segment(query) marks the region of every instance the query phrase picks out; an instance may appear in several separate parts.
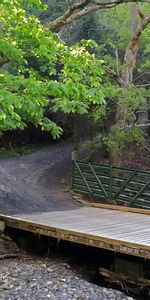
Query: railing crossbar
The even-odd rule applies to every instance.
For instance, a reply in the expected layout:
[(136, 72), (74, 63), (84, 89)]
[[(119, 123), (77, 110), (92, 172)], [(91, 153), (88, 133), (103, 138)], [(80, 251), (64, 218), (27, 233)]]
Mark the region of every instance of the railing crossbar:
[(141, 189), (137, 194), (136, 196), (135, 194), (135, 196), (131, 202), (130, 203), (131, 206), (142, 193), (150, 184), (150, 181), (148, 181)]
[(92, 196), (92, 192), (90, 187), (82, 173), (81, 169), (80, 168), (76, 162), (75, 163), (75, 164), (78, 170), (80, 175), (82, 178), (90, 193)]
[(122, 186), (114, 196), (113, 199), (116, 199), (118, 196), (124, 189), (127, 185), (133, 178), (135, 175), (137, 171), (136, 169), (131, 176), (126, 180)]
[(89, 162), (89, 166), (94, 175), (97, 180), (97, 181), (103, 192), (107, 199), (108, 196), (104, 187), (96, 174), (94, 169), (90, 163)]

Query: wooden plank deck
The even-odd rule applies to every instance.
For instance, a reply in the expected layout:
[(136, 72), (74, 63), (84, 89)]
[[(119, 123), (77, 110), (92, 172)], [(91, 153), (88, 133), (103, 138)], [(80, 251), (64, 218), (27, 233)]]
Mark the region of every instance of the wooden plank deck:
[(127, 212), (108, 209), (89, 207), (83, 207), (78, 209), (66, 211), (60, 211), (31, 214), (23, 214), (10, 216), (0, 215), (0, 220), (4, 221), (6, 225), (12, 227), (33, 232), (35, 233), (53, 237), (69, 241), (83, 244), (127, 254), (150, 259), (150, 215), (146, 215), (138, 213)]

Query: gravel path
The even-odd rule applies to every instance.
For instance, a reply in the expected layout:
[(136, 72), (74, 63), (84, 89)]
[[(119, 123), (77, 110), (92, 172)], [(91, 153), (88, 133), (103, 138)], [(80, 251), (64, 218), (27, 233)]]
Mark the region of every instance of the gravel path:
[(42, 259), (38, 257), (33, 258), (27, 258), (21, 259), (0, 261), (0, 268), (1, 272), (0, 279), (1, 284), (0, 287), (0, 300), (40, 300), (44, 299), (57, 300), (100, 300), (132, 300), (132, 298), (127, 296), (120, 292), (115, 290), (109, 289), (95, 285), (86, 281), (81, 277), (77, 271), (72, 269), (68, 263), (68, 262), (63, 259), (57, 258), (46, 258)]

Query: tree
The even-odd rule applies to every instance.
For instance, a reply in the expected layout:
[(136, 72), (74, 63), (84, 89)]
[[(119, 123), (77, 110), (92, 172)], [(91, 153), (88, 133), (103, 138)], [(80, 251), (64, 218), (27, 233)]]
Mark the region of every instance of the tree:
[[(62, 15), (53, 21), (49, 21), (48, 26), (53, 30), (57, 30), (73, 22), (90, 13), (104, 9), (115, 8), (119, 5), (125, 3), (124, 10), (126, 13), (127, 3), (131, 2), (135, 3), (133, 7), (131, 16), (132, 22), (132, 34), (127, 46), (124, 44), (127, 50), (122, 49), (122, 55), (124, 51), (124, 59), (120, 65), (117, 47), (115, 51), (115, 68), (112, 68), (113, 64), (111, 59), (104, 58), (106, 64), (105, 69), (110, 79), (113, 80), (113, 87), (112, 82), (106, 85), (106, 95), (108, 89), (109, 93), (108, 98), (110, 98), (112, 94), (117, 106), (116, 110), (115, 123), (111, 128), (108, 137), (104, 137), (111, 154), (111, 160), (113, 164), (120, 164), (120, 161), (123, 150), (128, 141), (143, 142), (143, 138), (141, 129), (138, 124), (138, 119), (135, 112), (140, 109), (142, 106), (147, 107), (146, 103), (148, 94), (146, 89), (135, 86), (133, 80), (133, 74), (135, 70), (137, 62), (137, 57), (139, 50), (139, 41), (145, 30), (150, 22), (150, 15), (145, 15), (137, 3), (137, 1), (92, 1), (83, 1), (69, 1), (68, 10)], [(149, 3), (149, 1), (138, 1), (144, 3)], [(139, 21), (139, 16), (141, 20), (141, 24)], [(128, 33), (125, 34), (129, 37)], [(114, 82), (115, 78), (116, 85)]]
[[(53, 31), (58, 31), (66, 25), (87, 15), (100, 9), (118, 7), (119, 4), (126, 3), (123, 9), (127, 9), (127, 3), (136, 2), (135, 0), (117, 0), (99, 1), (91, 0), (67, 1), (65, 13), (64, 8), (60, 9), (62, 15), (55, 15), (56, 19), (49, 18), (48, 24), (42, 25), (39, 21), (39, 19), (32, 14), (33, 8), (42, 9), (46, 7), (42, 5), (40, 0), (32, 0), (5, 1), (3, 0), (1, 5), (2, 9), (0, 14), (2, 27), (1, 55), (0, 64), (2, 68), (1, 83), (3, 97), (1, 101), (2, 105), (1, 118), (2, 120), (1, 131), (17, 127), (22, 128), (30, 121), (37, 125), (41, 125), (43, 129), (50, 130), (54, 136), (58, 136), (62, 130), (55, 123), (45, 118), (44, 114), (45, 106), (49, 106), (52, 111), (62, 110), (66, 113), (81, 114), (86, 114), (93, 109), (93, 104), (98, 105), (104, 103), (104, 94), (108, 98), (116, 102), (116, 124), (112, 127), (106, 140), (109, 148), (114, 150), (115, 158), (113, 157), (113, 162), (120, 157), (121, 153), (126, 142), (129, 138), (129, 131), (133, 139), (138, 140), (141, 136), (136, 123), (135, 112), (144, 101), (146, 97), (146, 90), (135, 87), (132, 81), (137, 59), (139, 48), (138, 43), (150, 21), (150, 17), (145, 15), (139, 8), (134, 11), (133, 33), (126, 49), (123, 62), (121, 62), (124, 49), (121, 49), (121, 61), (118, 55), (118, 48), (115, 49), (115, 61), (112, 53), (104, 57), (105, 63), (102, 68), (102, 61), (91, 54), (91, 47), (96, 47), (97, 45), (91, 41), (87, 42), (84, 41), (71, 47), (67, 46)], [(140, 16), (141, 22), (137, 28), (136, 24), (137, 16)], [(8, 110), (7, 97), (9, 101), (13, 99)], [(150, 0), (142, 0), (138, 2), (148, 3)], [(103, 67), (105, 67), (105, 80), (103, 74)], [(61, 1), (58, 1), (58, 5), (61, 7)], [(26, 15), (25, 8), (29, 9)], [(103, 87), (100, 79), (103, 78)], [(31, 95), (36, 100), (32, 101)], [(102, 51), (96, 51), (102, 55)]]
[(35, 15), (27, 13), (25, 9), (27, 7), (31, 9), (35, 7), (39, 9), (46, 9), (39, 0), (26, 1), (20, 0), (13, 0), (9, 1), (3, 0), (1, 3), (0, 17), (1, 29), (0, 52), (0, 86), (1, 90), (0, 99), (0, 132), (10, 129), (20, 128), (23, 129), (30, 122), (52, 133), (53, 137), (57, 137), (61, 134), (62, 130), (59, 126), (45, 116), (45, 109), (47, 105), (51, 111), (55, 112), (61, 110), (66, 113), (86, 114), (92, 104), (102, 105), (104, 102), (103, 90), (101, 84), (101, 78), (103, 73), (102, 62), (100, 59), (96, 59), (94, 55), (89, 53), (87, 47), (96, 47), (96, 43), (83, 41), (79, 44), (69, 47), (45, 26), (41, 24), (39, 20)]
[[(146, 111), (148, 105), (147, 101), (148, 95), (148, 90), (141, 86), (137, 87), (133, 81), (134, 77), (134, 72), (136, 67), (137, 61), (137, 56), (139, 49), (139, 41), (144, 31), (150, 22), (150, 16), (145, 16), (144, 13), (138, 4), (134, 4), (131, 10), (131, 18), (132, 22), (131, 27), (131, 36), (127, 45), (126, 48), (123, 60), (122, 65), (119, 66), (118, 55), (116, 58), (116, 62), (117, 66), (116, 70), (111, 68), (107, 68), (108, 73), (116, 81), (117, 85), (115, 89), (114, 96), (117, 101), (116, 104), (117, 105), (116, 110), (115, 124), (111, 128), (110, 132), (106, 141), (111, 152), (111, 159), (113, 164), (120, 164), (121, 157), (123, 150), (127, 144), (134, 141), (140, 143), (138, 142), (143, 142), (142, 125), (138, 124), (138, 118), (136, 114), (136, 111), (141, 109), (144, 105)], [(137, 21), (139, 16), (141, 18), (141, 22)]]

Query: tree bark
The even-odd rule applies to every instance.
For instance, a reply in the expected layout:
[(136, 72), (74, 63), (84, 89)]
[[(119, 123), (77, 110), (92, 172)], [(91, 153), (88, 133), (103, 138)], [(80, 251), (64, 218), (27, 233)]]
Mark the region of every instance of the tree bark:
[[(141, 12), (137, 3), (135, 4), (134, 4), (131, 12), (132, 20), (132, 33), (131, 40), (128, 45), (124, 56), (124, 69), (122, 73), (122, 81), (124, 82), (124, 86), (128, 86), (132, 83), (133, 79), (133, 74), (136, 64), (137, 56), (139, 48), (139, 41), (142, 34), (145, 29), (150, 22), (150, 16), (147, 17), (141, 16)], [(140, 15), (142, 19), (141, 25), (139, 27), (138, 24), (137, 19), (138, 15)]]
[[(134, 4), (131, 10), (132, 24), (132, 33), (131, 40), (129, 44), (126, 49), (124, 57), (124, 66), (121, 77), (121, 85), (126, 88), (128, 88), (132, 82), (133, 80), (133, 73), (136, 65), (136, 61), (139, 48), (139, 39), (137, 34), (136, 34), (138, 27), (137, 21), (138, 11), (138, 7), (137, 3), (135, 4)], [(127, 112), (126, 108), (121, 106), (118, 104), (116, 117), (116, 121), (118, 126), (123, 129), (126, 121), (127, 116)]]

